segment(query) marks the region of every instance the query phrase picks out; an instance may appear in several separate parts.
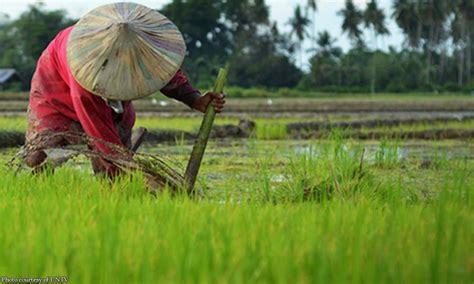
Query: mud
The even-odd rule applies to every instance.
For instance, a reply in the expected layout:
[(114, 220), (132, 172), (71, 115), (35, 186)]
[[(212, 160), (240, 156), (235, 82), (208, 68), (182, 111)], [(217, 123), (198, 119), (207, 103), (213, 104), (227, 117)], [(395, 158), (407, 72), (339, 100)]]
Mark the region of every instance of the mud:
[[(247, 138), (251, 136), (252, 132), (256, 126), (256, 122), (249, 120), (240, 120), (239, 124), (237, 125), (228, 124), (224, 125), (214, 125), (209, 138), (217, 139), (215, 138)], [(192, 140), (197, 137), (197, 133), (193, 133), (184, 131), (168, 130), (151, 130), (145, 138), (145, 142), (151, 144), (155, 143), (172, 142), (183, 140)]]
[(0, 131), (0, 148), (18, 147), (23, 145), (25, 142), (25, 133), (16, 131)]

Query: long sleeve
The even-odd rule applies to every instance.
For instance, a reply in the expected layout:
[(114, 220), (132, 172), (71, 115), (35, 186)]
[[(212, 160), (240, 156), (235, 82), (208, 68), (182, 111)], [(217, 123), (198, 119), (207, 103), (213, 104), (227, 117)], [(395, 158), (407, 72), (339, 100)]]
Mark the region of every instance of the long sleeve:
[[(74, 109), (81, 125), (85, 133), (90, 136), (96, 138), (112, 143), (123, 146), (112, 116), (112, 110), (103, 99), (88, 92), (81, 87), (75, 82), (73, 82), (71, 88), (71, 95)], [(112, 154), (113, 151), (101, 143), (97, 143), (97, 148), (107, 154)]]
[(194, 101), (201, 96), (200, 92), (191, 85), (186, 75), (180, 70), (176, 74), (171, 80), (165, 87), (160, 90), (166, 96), (182, 102), (192, 108)]
[[(76, 113), (78, 120), (84, 131), (88, 136), (124, 147), (113, 118), (112, 114), (112, 110), (103, 99), (86, 91), (71, 78), (70, 82), (71, 94), (74, 109)], [(120, 171), (120, 170), (108, 162), (101, 158), (96, 163), (95, 167), (111, 176), (116, 176)], [(109, 155), (119, 154), (103, 143), (97, 141), (93, 143), (93, 147), (102, 152)]]

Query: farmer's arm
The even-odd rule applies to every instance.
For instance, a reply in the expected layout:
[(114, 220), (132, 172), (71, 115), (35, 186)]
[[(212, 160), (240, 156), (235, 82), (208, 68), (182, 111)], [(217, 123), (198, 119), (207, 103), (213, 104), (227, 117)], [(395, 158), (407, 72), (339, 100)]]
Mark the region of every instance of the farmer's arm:
[[(71, 80), (72, 82), (70, 86), (71, 90), (71, 95), (74, 109), (77, 115), (79, 121), (84, 131), (88, 136), (125, 148), (122, 142), (112, 116), (112, 110), (103, 99), (90, 93), (84, 89), (73, 80)], [(115, 176), (120, 172), (118, 168), (101, 158), (98, 162), (99, 171), (103, 171), (111, 176)], [(101, 142), (96, 141), (92, 144), (96, 149), (107, 155), (113, 155), (118, 154), (114, 149)]]
[(188, 79), (186, 75), (180, 70), (176, 74), (171, 80), (165, 87), (160, 90), (166, 96), (182, 102), (192, 108), (194, 101), (201, 97), (201, 93), (190, 84)]
[(191, 108), (199, 111), (204, 113), (206, 110), (208, 105), (212, 100), (215, 111), (219, 113), (222, 111), (225, 103), (225, 94), (218, 94), (210, 92), (203, 95), (189, 83), (187, 76), (180, 70), (176, 74), (171, 80), (161, 91), (166, 96), (177, 100), (182, 102), (187, 105)]

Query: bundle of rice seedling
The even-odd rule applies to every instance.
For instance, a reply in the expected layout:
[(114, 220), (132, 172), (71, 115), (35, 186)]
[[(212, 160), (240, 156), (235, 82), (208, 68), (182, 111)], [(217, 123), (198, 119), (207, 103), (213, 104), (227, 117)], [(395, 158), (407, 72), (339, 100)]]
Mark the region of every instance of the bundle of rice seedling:
[[(9, 167), (14, 167), (18, 170), (31, 170), (35, 171), (47, 167), (56, 167), (70, 160), (79, 156), (84, 156), (91, 159), (97, 158), (101, 158), (117, 167), (126, 173), (131, 173), (139, 171), (143, 173), (152, 192), (166, 188), (175, 192), (180, 191), (184, 185), (184, 178), (182, 174), (178, 169), (182, 168), (177, 161), (165, 156), (161, 157), (140, 153), (135, 153), (119, 145), (85, 135), (85, 133), (73, 131), (59, 132), (47, 131), (39, 134), (31, 141), (27, 142), (13, 158), (8, 163)], [(41, 164), (32, 169), (28, 167), (26, 161), (28, 157), (40, 151), (44, 151), (49, 157)], [(52, 147), (48, 145), (51, 140), (61, 139), (75, 142), (68, 145)], [(106, 154), (91, 147), (91, 145), (99, 143), (111, 149), (114, 154)], [(55, 152), (59, 151), (63, 154), (59, 157), (55, 157), (47, 154)]]

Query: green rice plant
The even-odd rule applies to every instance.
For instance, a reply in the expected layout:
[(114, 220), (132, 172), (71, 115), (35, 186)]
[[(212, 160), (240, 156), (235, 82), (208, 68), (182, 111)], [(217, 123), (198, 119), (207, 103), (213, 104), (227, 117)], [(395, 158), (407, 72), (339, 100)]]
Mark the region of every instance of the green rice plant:
[[(369, 194), (359, 194), (353, 198), (334, 197), (323, 202), (262, 203), (257, 200), (242, 200), (238, 203), (218, 203), (211, 200), (192, 200), (182, 196), (172, 198), (166, 193), (157, 197), (150, 196), (143, 187), (143, 176), (134, 175), (110, 182), (70, 168), (61, 168), (53, 174), (34, 176), (23, 173), (16, 175), (2, 167), (0, 185), (0, 224), (0, 274), (13, 277), (64, 275), (72, 282), (114, 283), (185, 282), (334, 282), (383, 283), (387, 282), (446, 283), (469, 283), (473, 278), (472, 256), (474, 231), (471, 225), (474, 220), (471, 197), (467, 195), (473, 188), (472, 183), (462, 181), (469, 175), (468, 168), (459, 167), (452, 173), (447, 173), (441, 193), (434, 203), (420, 203), (409, 204), (400, 201), (374, 198)], [(396, 185), (386, 183), (387, 190), (393, 189)]]
[(274, 157), (275, 153), (268, 153), (257, 161), (257, 170), (259, 173), (255, 178), (254, 182), (254, 186), (251, 191), (249, 195), (251, 200), (257, 201), (268, 202), (274, 202), (274, 184), (273, 179), (276, 174), (273, 170), (272, 166), (274, 161)]
[(391, 141), (385, 138), (380, 141), (378, 149), (375, 154), (374, 162), (378, 166), (384, 168), (393, 168), (399, 165), (402, 159), (402, 151), (400, 145), (400, 140)]
[(267, 140), (284, 139), (288, 138), (288, 132), (286, 124), (278, 123), (258, 123), (256, 127), (256, 130), (255, 135), (257, 139), (262, 140)]
[(310, 146), (307, 152), (290, 157), (285, 177), (285, 181), (276, 191), (278, 199), (286, 201), (302, 201), (307, 200), (311, 201), (324, 202), (333, 198), (346, 199), (354, 196), (364, 190), (363, 194), (369, 195), (377, 192), (377, 185), (374, 181), (370, 170), (364, 163), (364, 156), (365, 150), (360, 147), (354, 147), (349, 144), (336, 141), (332, 141), (325, 144), (318, 144)]
[(9, 131), (19, 131), (23, 132), (26, 131), (27, 125), (27, 121), (26, 117), (19, 116), (17, 117), (0, 117), (0, 129), (4, 131), (8, 130)]
[[(148, 193), (145, 174), (135, 172), (112, 181), (91, 175), (89, 167), (63, 167), (37, 176), (0, 167), (0, 277), (41, 277), (64, 274), (71, 283), (217, 283), (240, 283), (244, 282), (275, 283), (471, 283), (474, 278), (473, 256), (474, 222), (473, 198), (474, 178), (470, 144), (466, 146), (466, 158), (444, 154), (437, 146), (446, 144), (435, 142), (426, 145), (426, 152), (439, 151), (440, 166), (421, 170), (417, 167), (407, 168), (405, 163), (394, 163), (390, 168), (377, 166), (374, 157), (380, 146), (373, 150), (370, 144), (345, 139), (342, 132), (334, 130), (325, 141), (263, 141), (254, 139), (229, 146), (216, 142), (210, 143), (209, 154), (203, 161), (200, 184), (206, 193), (203, 198), (190, 198), (184, 195), (171, 195), (166, 191), (155, 196)], [(398, 144), (400, 148), (407, 146), (407, 141), (387, 141), (386, 147)], [(182, 146), (162, 145), (160, 151), (166, 152)], [(426, 189), (430, 189), (430, 196), (423, 198)]]
[(449, 162), (449, 158), (447, 152), (442, 150), (442, 149), (437, 148), (439, 149), (434, 149), (433, 154), (427, 158), (426, 158), (418, 163), (421, 163), (419, 164), (420, 168), (429, 169), (435, 169), (437, 170), (444, 169), (448, 168), (450, 164)]

